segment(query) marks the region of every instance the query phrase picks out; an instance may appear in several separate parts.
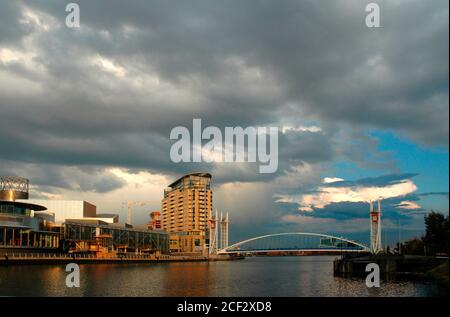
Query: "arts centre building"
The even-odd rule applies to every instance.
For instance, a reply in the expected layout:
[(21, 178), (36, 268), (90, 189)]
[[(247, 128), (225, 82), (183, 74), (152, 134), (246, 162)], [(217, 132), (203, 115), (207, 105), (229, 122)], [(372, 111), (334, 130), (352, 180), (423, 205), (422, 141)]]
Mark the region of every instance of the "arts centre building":
[(77, 252), (94, 253), (98, 256), (110, 256), (114, 253), (121, 252), (131, 252), (163, 254), (167, 254), (169, 250), (169, 239), (168, 234), (161, 230), (151, 230), (146, 226), (132, 226), (131, 224), (119, 223), (119, 217), (115, 214), (97, 214), (96, 206), (83, 200), (29, 200), (29, 179), (13, 176), (0, 176), (0, 253), (21, 252)]
[(59, 232), (52, 232), (50, 226), (47, 226), (48, 219), (52, 217), (46, 211), (47, 207), (37, 204), (26, 202), (29, 196), (29, 180), (20, 177), (10, 176), (0, 177), (0, 249), (59, 249)]

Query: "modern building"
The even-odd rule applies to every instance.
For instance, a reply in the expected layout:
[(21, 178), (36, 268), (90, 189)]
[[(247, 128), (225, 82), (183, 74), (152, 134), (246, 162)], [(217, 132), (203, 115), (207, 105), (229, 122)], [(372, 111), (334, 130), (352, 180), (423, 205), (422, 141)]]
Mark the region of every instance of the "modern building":
[[(93, 218), (97, 217), (96, 210), (96, 206), (88, 202), (81, 200), (47, 200), (31, 199), (27, 199), (26, 202), (43, 206), (46, 208), (47, 212), (55, 214), (55, 223), (60, 224), (64, 223), (66, 219), (74, 219)], [(20, 199), (17, 201), (25, 201)]]
[(150, 220), (148, 224), (148, 229), (153, 230), (160, 230), (162, 229), (161, 222), (161, 212), (159, 211), (152, 211), (150, 214)]
[(34, 251), (38, 252), (87, 253), (94, 254), (98, 257), (113, 257), (120, 253), (132, 252), (158, 255), (169, 253), (169, 235), (161, 230), (149, 230), (146, 225), (142, 227), (133, 226), (128, 224), (120, 224), (118, 214), (97, 214), (95, 205), (85, 201), (51, 200), (28, 200), (29, 181), (24, 178), (7, 176), (0, 178), (0, 254), (5, 254), (18, 249), (22, 252)]
[(189, 253), (204, 253), (207, 247), (208, 239), (208, 222), (211, 216), (212, 204), (211, 177), (210, 173), (191, 173), (180, 178), (171, 184), (164, 191), (164, 197), (161, 202), (162, 222), (161, 220), (162, 229), (170, 234), (170, 248), (171, 252)]
[(96, 253), (98, 257), (110, 255), (112, 253), (123, 253), (130, 252), (142, 254), (142, 253), (159, 255), (169, 253), (169, 238), (168, 234), (160, 230), (150, 230), (133, 226), (128, 224), (112, 223), (107, 223), (97, 219), (75, 219), (73, 220), (67, 219), (64, 224), (63, 249), (68, 252), (87, 253)]
[(99, 220), (103, 221), (107, 223), (119, 223), (119, 215), (117, 214), (109, 214), (104, 213), (100, 214), (97, 214), (95, 218)]
[(50, 224), (53, 218), (51, 214), (44, 212), (47, 207), (27, 201), (29, 195), (29, 180), (24, 178), (13, 176), (2, 176), (0, 179), (0, 250), (2, 253), (8, 250), (13, 250), (18, 249), (23, 250), (27, 249), (32, 250), (56, 250), (59, 246), (59, 233), (51, 231)]

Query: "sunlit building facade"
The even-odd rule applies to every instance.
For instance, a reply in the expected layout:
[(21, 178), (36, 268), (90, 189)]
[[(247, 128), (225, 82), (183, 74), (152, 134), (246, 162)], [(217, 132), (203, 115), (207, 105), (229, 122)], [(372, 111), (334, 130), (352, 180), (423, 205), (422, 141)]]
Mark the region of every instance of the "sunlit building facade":
[(171, 184), (165, 189), (163, 198), (161, 204), (162, 220), (161, 224), (163, 229), (170, 234), (170, 248), (171, 252), (189, 253), (196, 253), (205, 252), (207, 242), (208, 222), (211, 216), (212, 204), (211, 175), (207, 173), (191, 173), (180, 178)]
[[(80, 200), (50, 200), (28, 199), (27, 202), (40, 205), (46, 208), (47, 212), (55, 214), (55, 223), (59, 224), (63, 224), (67, 219), (76, 219), (93, 218), (97, 217), (97, 209), (95, 205), (86, 201)], [(17, 200), (20, 201), (25, 201), (23, 200)]]
[(140, 227), (119, 223), (119, 215), (111, 214), (96, 214), (96, 205), (80, 200), (29, 200), (29, 179), (13, 176), (0, 176), (0, 256), (17, 253), (75, 253), (94, 254), (98, 257), (114, 257), (122, 253), (126, 253), (154, 255), (169, 254), (169, 234), (157, 228), (150, 230), (146, 226)]
[[(59, 233), (51, 231), (52, 215), (47, 213), (45, 206), (27, 202), (29, 186), (29, 181), (24, 178), (13, 176), (0, 176), (0, 254), (9, 250), (55, 250), (59, 248)], [(19, 197), (23, 201), (18, 201)]]

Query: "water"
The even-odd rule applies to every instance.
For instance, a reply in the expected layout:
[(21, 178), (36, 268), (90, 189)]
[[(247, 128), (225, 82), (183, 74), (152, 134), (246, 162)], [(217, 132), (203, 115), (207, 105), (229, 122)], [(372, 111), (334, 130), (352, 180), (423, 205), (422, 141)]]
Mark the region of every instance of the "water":
[(381, 287), (369, 289), (365, 285), (364, 279), (346, 279), (333, 276), (333, 257), (323, 256), (311, 256), (309, 257), (255, 257), (237, 261), (134, 264), (127, 265), (115, 264), (92, 264), (80, 265), (80, 288), (67, 288), (65, 284), (66, 273), (64, 265), (49, 265), (0, 267), (0, 296), (251, 296), (367, 296), (445, 296), (445, 291), (432, 284), (413, 282), (382, 282)]

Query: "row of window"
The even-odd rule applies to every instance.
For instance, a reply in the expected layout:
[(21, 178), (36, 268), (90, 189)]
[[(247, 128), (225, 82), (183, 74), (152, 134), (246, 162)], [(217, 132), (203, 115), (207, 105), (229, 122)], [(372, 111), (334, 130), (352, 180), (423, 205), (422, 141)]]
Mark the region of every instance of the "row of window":
[(30, 216), (31, 214), (31, 210), (27, 208), (16, 206), (12, 205), (14, 204), (3, 203), (1, 204), (0, 205), (0, 213), (16, 214), (21, 215)]
[(58, 248), (59, 244), (59, 238), (58, 234), (54, 234), (45, 232), (36, 232), (28, 230), (25, 230), (18, 228), (0, 227), (0, 246), (15, 247), (24, 247), (47, 248)]

